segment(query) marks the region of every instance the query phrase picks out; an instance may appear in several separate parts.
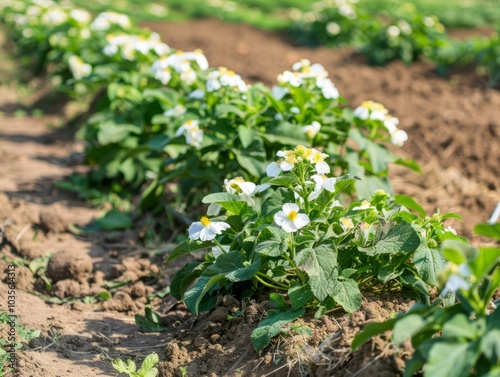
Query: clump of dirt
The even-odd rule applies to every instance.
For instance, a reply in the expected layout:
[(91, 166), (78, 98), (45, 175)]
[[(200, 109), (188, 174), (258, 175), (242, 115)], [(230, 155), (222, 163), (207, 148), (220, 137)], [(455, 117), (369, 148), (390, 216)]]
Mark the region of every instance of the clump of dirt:
[(62, 233), (67, 230), (68, 222), (65, 217), (64, 210), (60, 204), (56, 203), (52, 206), (44, 209), (40, 212), (39, 217), (40, 226), (44, 231), (49, 232)]
[(71, 250), (67, 250), (54, 254), (49, 261), (47, 267), (47, 276), (55, 283), (56, 283), (62, 280), (74, 280), (77, 282), (83, 282), (87, 280), (92, 270), (92, 259), (86, 254)]

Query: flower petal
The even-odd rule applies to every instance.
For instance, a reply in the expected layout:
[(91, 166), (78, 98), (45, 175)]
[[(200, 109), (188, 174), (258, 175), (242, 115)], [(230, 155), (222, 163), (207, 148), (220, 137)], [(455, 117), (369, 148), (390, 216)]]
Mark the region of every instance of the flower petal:
[(271, 162), (266, 168), (266, 172), (267, 176), (272, 177), (276, 177), (280, 174), (282, 170), (281, 169), (276, 162)]
[(293, 221), (294, 224), (297, 228), (298, 229), (302, 228), (308, 224), (309, 224), (310, 220), (307, 215), (303, 214), (298, 214), (297, 218)]
[(195, 222), (191, 224), (188, 230), (190, 240), (191, 239), (196, 240), (200, 238), (200, 232), (205, 228), (201, 222)]
[(295, 223), (287, 218), (282, 222), (281, 226), (285, 232), (290, 233), (295, 231), (298, 230), (297, 226), (294, 224)]
[(299, 208), (297, 204), (293, 203), (284, 203), (282, 209), (286, 216), (292, 211), (298, 212), (299, 210)]
[(282, 226), (283, 222), (287, 220), (288, 220), (287, 215), (282, 211), (278, 211), (274, 216), (274, 221), (280, 226)]

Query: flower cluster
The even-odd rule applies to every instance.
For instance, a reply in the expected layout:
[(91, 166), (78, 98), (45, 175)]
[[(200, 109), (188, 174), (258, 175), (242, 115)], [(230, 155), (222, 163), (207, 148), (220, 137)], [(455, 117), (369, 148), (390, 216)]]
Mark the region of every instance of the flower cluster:
[(394, 145), (401, 146), (408, 140), (408, 136), (406, 132), (398, 128), (399, 119), (390, 115), (389, 114), (387, 109), (381, 104), (370, 100), (362, 102), (354, 111), (353, 114), (357, 119), (364, 121), (375, 121), (382, 122), (384, 126), (390, 135), (391, 141)]
[(114, 56), (120, 51), (122, 59), (133, 60), (137, 57), (136, 53), (138, 52), (143, 55), (147, 55), (152, 52), (159, 56), (164, 56), (170, 52), (170, 47), (166, 44), (161, 42), (159, 35), (156, 33), (151, 33), (148, 37), (135, 35), (121, 34), (107, 34), (106, 39), (107, 43), (103, 50), (104, 55), (110, 56)]
[(92, 70), (92, 66), (90, 64), (84, 63), (82, 59), (77, 56), (73, 55), (68, 58), (68, 62), (69, 68), (72, 73), (74, 78), (78, 80), (87, 77), (91, 74)]
[(117, 25), (124, 29), (128, 29), (131, 28), (131, 22), (128, 16), (119, 13), (113, 12), (103, 12), (98, 15), (93, 21), (90, 26), (91, 30), (101, 31), (105, 31), (109, 29), (114, 25)]
[(299, 164), (306, 163), (314, 166), (315, 171), (319, 174), (322, 175), (330, 173), (330, 167), (324, 160), (329, 156), (326, 154), (321, 152), (314, 148), (308, 148), (299, 144), (295, 149), (291, 150), (278, 151), (277, 156), (281, 158), (276, 162), (273, 162), (268, 165), (266, 169), (267, 176), (272, 177), (277, 177), (282, 172), (292, 171), (296, 165)]
[(290, 89), (294, 87), (302, 87), (312, 82), (314, 87), (320, 90), (324, 98), (329, 99), (336, 99), (340, 96), (338, 90), (333, 83), (328, 77), (328, 73), (322, 65), (318, 63), (313, 64), (307, 59), (303, 59), (298, 62), (294, 63), (292, 67), (292, 71), (285, 71), (277, 76), (278, 85), (273, 87), (273, 94), (275, 98), (280, 100), (288, 93), (290, 93)]
[(204, 132), (199, 126), (199, 120), (187, 120), (176, 132), (175, 136), (177, 137), (183, 135), (185, 135), (186, 143), (195, 147), (198, 148), (200, 147), (203, 141)]
[(230, 70), (225, 67), (219, 67), (217, 70), (213, 71), (208, 74), (208, 78), (206, 84), (206, 88), (207, 92), (213, 92), (218, 90), (224, 87), (228, 87), (233, 88), (239, 91), (244, 93), (248, 90), (248, 86), (243, 80), (240, 75), (236, 74), (234, 71)]
[(156, 79), (157, 79), (164, 85), (168, 85), (172, 77), (172, 72), (176, 72), (179, 76), (181, 81), (188, 85), (193, 84), (197, 78), (197, 71), (203, 71), (207, 70), (209, 66), (208, 61), (202, 50), (197, 49), (197, 50), (190, 52), (186, 52), (179, 50), (168, 56), (163, 56), (152, 64), (152, 71)]

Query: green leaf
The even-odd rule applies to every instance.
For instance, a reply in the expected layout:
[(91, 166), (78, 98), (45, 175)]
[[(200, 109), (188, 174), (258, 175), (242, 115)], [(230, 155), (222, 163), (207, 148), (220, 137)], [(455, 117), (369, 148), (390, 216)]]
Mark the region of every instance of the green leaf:
[(184, 255), (189, 254), (193, 252), (205, 249), (210, 248), (215, 244), (211, 241), (207, 241), (193, 240), (190, 239), (175, 248), (166, 260), (168, 262), (173, 260)]
[(215, 193), (207, 195), (203, 198), (202, 202), (206, 204), (213, 203), (234, 202), (240, 202), (244, 200), (239, 196), (238, 195), (225, 192), (221, 192), (219, 193)]
[(215, 273), (208, 268), (206, 269), (204, 274), (210, 271), (211, 275), (202, 275), (197, 281), (193, 287), (184, 294), (184, 301), (188, 309), (194, 314), (199, 314), (199, 306), (202, 299), (205, 294), (216, 284), (226, 279), (224, 275)]
[(270, 293), (269, 297), (269, 301), (273, 304), (274, 308), (278, 310), (286, 310), (287, 308), (286, 302), (284, 297), (280, 294), (276, 293)]
[(331, 249), (324, 245), (320, 245), (314, 249), (310, 248), (303, 250), (300, 256), (300, 263), (298, 263), (298, 267), (305, 271), (309, 277), (309, 282), (312, 291), (316, 298), (321, 301), (325, 300), (328, 296), (332, 296), (337, 288), (338, 269), (337, 258), (337, 251)]
[(470, 376), (472, 369), (480, 355), (478, 351), (477, 342), (470, 343), (438, 342), (431, 348), (428, 360), (425, 367), (425, 375), (431, 377), (466, 377)]
[(415, 211), (421, 215), (424, 216), (426, 215), (425, 209), (419, 204), (411, 197), (406, 195), (398, 194), (397, 194), (393, 196), (396, 203), (403, 206), (407, 208)]
[(353, 352), (357, 350), (360, 346), (367, 342), (373, 336), (381, 334), (392, 329), (398, 318), (393, 318), (386, 321), (378, 323), (371, 323), (365, 326), (354, 338), (351, 345), (351, 348)]
[(405, 340), (411, 338), (415, 334), (421, 331), (421, 329), (425, 327), (426, 322), (420, 314), (412, 314), (410, 313), (398, 319), (398, 321), (394, 324), (393, 341), (398, 348)]
[(242, 145), (245, 149), (249, 147), (254, 141), (255, 136), (255, 132), (250, 128), (244, 125), (240, 125), (237, 130), (240, 141)]
[(288, 234), (281, 229), (275, 226), (269, 226), (261, 231), (259, 235), (258, 242), (255, 248), (255, 252), (265, 255), (269, 256), (276, 257), (284, 253), (288, 248)]
[(294, 285), (288, 290), (288, 294), (291, 303), (292, 309), (298, 309), (303, 307), (313, 299), (313, 294), (309, 285), (302, 286), (300, 285)]
[(489, 248), (481, 248), (478, 255), (470, 264), (471, 269), (474, 274), (477, 278), (481, 278), (485, 272), (489, 272), (495, 265), (495, 263), (500, 263), (500, 248), (487, 247)]
[[(156, 365), (159, 361), (159, 358), (157, 354), (153, 352), (147, 356), (146, 357), (143, 362), (140, 369), (138, 371), (139, 374), (144, 374), (149, 372), (153, 370)], [(156, 376), (156, 374), (153, 375)]]
[(458, 265), (468, 262), (472, 262), (477, 256), (479, 252), (476, 248), (468, 244), (463, 243), (458, 241), (446, 240), (441, 245), (441, 250), (446, 259)]
[(482, 334), (477, 334), (478, 330), (478, 321), (472, 321), (464, 314), (458, 313), (447, 321), (443, 326), (442, 333), (443, 338), (463, 338), (473, 340)]
[(195, 314), (198, 314), (200, 302), (202, 301), (204, 295), (218, 283), (227, 280), (234, 282), (246, 281), (251, 279), (260, 268), (260, 258), (250, 264), (241, 251), (231, 251), (221, 255), (216, 260), (214, 264), (206, 268), (194, 286), (184, 294), (184, 301), (189, 310)]
[(170, 294), (178, 300), (182, 300), (185, 290), (190, 286), (192, 282), (198, 278), (206, 268), (210, 262), (206, 262), (202, 264), (198, 262), (190, 262), (185, 265), (178, 271), (175, 274), (172, 278), (170, 284)]
[(267, 165), (262, 161), (256, 158), (251, 156), (252, 155), (245, 154), (233, 148), (232, 151), (235, 155), (237, 160), (241, 167), (254, 177), (258, 178), (265, 173), (265, 168)]
[(251, 264), (248, 263), (244, 255), (241, 251), (231, 251), (221, 255), (215, 260), (214, 270), (224, 275), (229, 280), (232, 282), (237, 282), (250, 280), (260, 268), (260, 258)]
[(99, 131), (97, 136), (100, 145), (102, 146), (121, 142), (132, 134), (140, 134), (142, 131), (140, 127), (130, 124), (116, 124), (110, 121), (102, 123), (99, 127)]
[(145, 307), (145, 315), (135, 314), (135, 322), (139, 327), (142, 332), (163, 332), (169, 329), (164, 325), (161, 316), (157, 313), (153, 311), (150, 307)]
[(498, 223), (493, 225), (487, 224), (479, 224), (474, 227), (474, 231), (476, 234), (492, 238), (498, 240), (500, 240), (500, 223)]
[(230, 212), (236, 215), (241, 215), (247, 211), (248, 205), (240, 196), (234, 194), (222, 192), (223, 193), (216, 193), (207, 195), (203, 198), (202, 202), (207, 204), (210, 203), (216, 203), (223, 207), (225, 210)]
[(427, 240), (423, 237), (419, 246), (415, 251), (412, 258), (416, 269), (422, 280), (428, 284), (434, 286), (438, 286), (437, 275), (447, 266), (447, 262), (443, 255), (438, 250), (429, 248), (427, 245)]
[(242, 120), (246, 119), (246, 112), (242, 110), (237, 106), (229, 104), (220, 104), (216, 106), (216, 110), (215, 113), (216, 117), (225, 117), (231, 114), (234, 114)]
[(156, 89), (145, 89), (143, 93), (144, 98), (150, 101), (153, 99), (157, 99), (166, 104), (170, 106), (174, 106), (177, 102), (179, 95), (176, 91), (168, 88), (160, 88)]
[(453, 219), (457, 219), (461, 221), (463, 221), (463, 218), (459, 215), (453, 212), (448, 212), (441, 215), (441, 220), (444, 221), (444, 220), (452, 218)]
[(278, 188), (277, 190), (273, 191), (271, 195), (262, 203), (262, 216), (265, 217), (272, 216), (282, 209), (283, 204), (293, 202), (294, 198), (292, 192), (291, 192), (282, 188)]
[(131, 360), (129, 358), (125, 364), (121, 359), (117, 359), (112, 362), (113, 367), (120, 373), (125, 373), (131, 375), (131, 374), (136, 372), (136, 366), (134, 362)]
[(362, 295), (357, 284), (355, 280), (349, 278), (341, 280), (338, 280), (335, 285), (333, 297), (337, 303), (341, 305), (346, 312), (353, 312), (359, 309), (361, 305), (362, 299)]
[(343, 191), (353, 183), (360, 180), (360, 178), (354, 175), (349, 174), (345, 174), (344, 176), (338, 177), (335, 183), (335, 194), (336, 196)]
[(131, 228), (133, 224), (131, 216), (116, 209), (109, 210), (111, 211), (106, 212), (104, 216), (94, 221), (94, 225), (99, 229), (108, 231), (115, 230), (127, 229)]
[(279, 186), (286, 187), (290, 189), (294, 189), (296, 188), (298, 184), (298, 180), (295, 176), (291, 175), (283, 175), (281, 176), (270, 178), (266, 178), (262, 180), (263, 185), (264, 184), (268, 184), (274, 186)]
[(402, 166), (404, 166), (418, 173), (423, 174), (423, 173), (420, 167), (416, 161), (410, 159), (406, 160), (400, 159), (398, 159), (393, 162), (396, 164)]
[(256, 350), (260, 350), (266, 347), (270, 342), (273, 337), (279, 334), (283, 326), (289, 323), (303, 315), (306, 309), (302, 308), (295, 310), (281, 311), (261, 321), (256, 329), (251, 333), (251, 341), (253, 346)]
[(488, 329), (481, 339), (481, 348), (482, 352), (492, 365), (498, 364), (500, 361), (500, 328), (494, 329)]
[(409, 253), (414, 251), (419, 246), (420, 242), (418, 235), (411, 225), (404, 221), (399, 222), (395, 227), (393, 223), (389, 223), (382, 229), (377, 231), (377, 241), (372, 247), (359, 247), (359, 250), (365, 252), (368, 256), (373, 256), (381, 254), (390, 254)]

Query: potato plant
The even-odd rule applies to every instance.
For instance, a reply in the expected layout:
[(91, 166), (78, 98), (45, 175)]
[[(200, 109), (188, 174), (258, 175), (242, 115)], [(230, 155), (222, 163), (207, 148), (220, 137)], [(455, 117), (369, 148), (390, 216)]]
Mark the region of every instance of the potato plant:
[[(350, 175), (334, 176), (328, 162), (328, 155), (316, 149), (298, 145), (292, 150), (282, 150), (277, 153), (278, 159), (266, 167), (267, 177), (258, 185), (239, 177), (224, 181), (224, 191), (206, 195), (202, 202), (209, 205), (207, 214), (189, 227), (189, 239), (174, 250), (169, 257), (168, 261), (198, 250), (211, 249), (203, 261), (187, 263), (172, 279), (171, 293), (175, 298), (184, 300), (188, 308), (195, 313), (213, 308), (219, 295), (248, 291), (253, 294), (262, 290), (270, 290), (283, 293), (290, 306), (279, 304), (277, 316), (292, 319), (303, 314), (305, 308), (313, 309), (319, 317), (338, 306), (350, 313), (360, 308), (363, 291), (370, 290), (406, 289), (424, 301), (429, 301), (429, 288), (438, 285), (437, 277), (447, 264), (438, 247), (445, 239), (463, 240), (454, 230), (443, 226), (444, 219), (460, 217), (454, 213), (436, 214), (430, 217), (410, 212), (409, 207), (418, 213), (423, 211), (411, 198), (400, 196), (393, 200), (384, 190), (377, 190), (367, 199), (346, 205), (338, 200), (340, 194), (360, 178)], [(256, 348), (261, 348), (267, 344), (256, 339)]]

